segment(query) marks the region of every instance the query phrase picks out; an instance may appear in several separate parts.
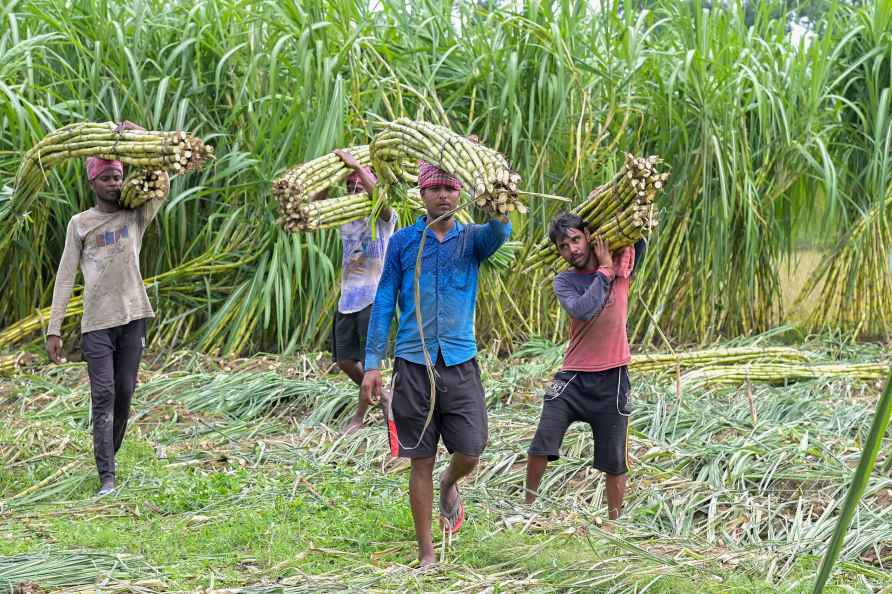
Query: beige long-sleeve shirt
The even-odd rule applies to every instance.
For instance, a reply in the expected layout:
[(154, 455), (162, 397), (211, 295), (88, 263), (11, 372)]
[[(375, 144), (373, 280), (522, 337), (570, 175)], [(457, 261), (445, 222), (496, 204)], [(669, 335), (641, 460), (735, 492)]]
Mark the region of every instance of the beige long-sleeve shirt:
[(71, 296), (78, 267), (84, 278), (84, 309), (81, 325), (82, 333), (124, 325), (134, 320), (155, 317), (139, 270), (139, 256), (144, 233), (164, 203), (163, 199), (152, 199), (136, 210), (122, 209), (112, 213), (105, 213), (93, 208), (75, 215), (68, 223), (65, 246), (55, 281), (48, 335), (61, 335), (61, 328), (66, 309)]

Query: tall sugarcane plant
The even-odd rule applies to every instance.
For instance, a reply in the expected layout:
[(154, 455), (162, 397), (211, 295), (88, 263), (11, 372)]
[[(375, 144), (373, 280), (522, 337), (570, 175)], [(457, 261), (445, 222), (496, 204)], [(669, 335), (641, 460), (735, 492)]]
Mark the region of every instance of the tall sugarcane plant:
[[(334, 231), (278, 236), (269, 183), (292, 163), (303, 163), (333, 148), (369, 143), (378, 129), (373, 123), (407, 117), (443, 125), (460, 135), (475, 132), (523, 177), (523, 191), (578, 197), (610, 180), (623, 164), (622, 154), (659, 154), (672, 164), (671, 201), (665, 201), (634, 288), (629, 334), (638, 342), (681, 341), (706, 344), (721, 335), (758, 332), (784, 321), (781, 267), (803, 239), (816, 239), (821, 250), (848, 236), (857, 220), (883, 198), (888, 110), (881, 101), (887, 82), (890, 41), (883, 3), (837, 3), (813, 23), (820, 34), (800, 47), (787, 36), (787, 4), (776, 0), (715, 8), (700, 2), (653, 1), (644, 9), (603, 10), (595, 3), (574, 3), (566, 10), (535, 2), (518, 4), (516, 12), (457, 2), (449, 19), (439, 4), (383, 1), (380, 12), (341, 0), (295, 4), (248, 0), (239, 8), (159, 2), (120, 4), (114, 28), (93, 17), (91, 3), (64, 4), (37, 0), (12, 4), (0, 17), (0, 122), (0, 187), (12, 188), (22, 155), (49, 132), (74, 119), (98, 121), (129, 119), (154, 130), (189, 130), (213, 141), (220, 157), (185, 186), (185, 175), (172, 178), (175, 209), (164, 209), (146, 239), (145, 276), (164, 272), (208, 249), (221, 220), (243, 206), (256, 262), (231, 275), (232, 305), (244, 320), (219, 331), (209, 348), (247, 346), (260, 349), (313, 348), (326, 342), (328, 312), (317, 307), (335, 300), (340, 243)], [(39, 209), (0, 192), (0, 315), (6, 326), (48, 305), (65, 230), (61, 222), (91, 204), (81, 168), (73, 163), (51, 168)], [(483, 278), (475, 328), (482, 341), (499, 340), (507, 349), (533, 335), (558, 337), (566, 327), (548, 286), (529, 288), (531, 277), (546, 277), (546, 266), (528, 274), (522, 251), (513, 274)], [(529, 246), (539, 241), (560, 204), (528, 200), (529, 216), (514, 220), (513, 238)], [(193, 319), (187, 337), (194, 346), (216, 308), (178, 312)], [(873, 248), (856, 250), (852, 268), (876, 271)], [(836, 315), (819, 326), (846, 331), (857, 326)], [(152, 7), (158, 27), (143, 27), (145, 7)], [(828, 223), (813, 234), (809, 220)], [(868, 320), (861, 328), (885, 328)]]

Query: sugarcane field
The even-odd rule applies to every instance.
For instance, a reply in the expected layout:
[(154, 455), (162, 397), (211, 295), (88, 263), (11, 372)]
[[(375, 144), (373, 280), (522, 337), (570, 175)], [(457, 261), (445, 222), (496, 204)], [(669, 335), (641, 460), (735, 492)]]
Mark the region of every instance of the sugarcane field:
[(0, 594), (126, 593), (289, 594), (325, 592), (892, 593), (892, 1), (761, 1), (325, 0), (0, 0)]

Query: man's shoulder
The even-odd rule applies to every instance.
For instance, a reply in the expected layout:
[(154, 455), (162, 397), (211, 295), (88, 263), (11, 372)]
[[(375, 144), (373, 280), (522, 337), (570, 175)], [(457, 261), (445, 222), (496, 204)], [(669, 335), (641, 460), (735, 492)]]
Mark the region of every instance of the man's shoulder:
[(585, 287), (591, 284), (594, 273), (582, 273), (569, 269), (556, 274), (554, 278), (553, 285), (556, 289), (560, 288), (573, 287), (577, 289)]
[(88, 209), (77, 213), (71, 216), (68, 222), (68, 226), (77, 229), (86, 221), (90, 220), (92, 209)]
[(416, 237), (418, 233), (414, 225), (409, 226), (396, 229), (391, 238), (391, 242), (398, 242), (407, 241)]
[(86, 209), (88, 210), (81, 211), (71, 216), (69, 220), (71, 222), (78, 222), (90, 216), (93, 209)]
[(585, 276), (573, 270), (564, 270), (564, 271), (557, 273), (554, 278), (554, 282), (564, 284), (568, 283), (572, 283), (576, 280)]

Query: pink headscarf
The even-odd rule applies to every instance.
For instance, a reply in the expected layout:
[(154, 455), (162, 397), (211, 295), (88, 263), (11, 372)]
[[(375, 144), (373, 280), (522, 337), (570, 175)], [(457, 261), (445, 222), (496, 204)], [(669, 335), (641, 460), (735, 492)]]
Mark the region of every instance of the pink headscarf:
[(93, 181), (97, 177), (106, 171), (110, 169), (114, 170), (123, 175), (123, 163), (118, 160), (107, 160), (92, 156), (87, 158), (85, 164), (89, 181)]
[[(353, 184), (357, 186), (361, 186), (362, 180), (359, 171), (355, 170), (349, 174), (345, 181), (349, 184)], [(369, 167), (363, 167), (362, 170), (371, 177), (376, 184), (378, 180), (377, 178)]]
[(458, 190), (462, 188), (462, 181), (456, 177), (449, 174), (435, 165), (424, 161), (419, 161), (419, 168), (418, 184), (420, 191), (434, 186), (442, 185), (450, 188), (454, 190)]

